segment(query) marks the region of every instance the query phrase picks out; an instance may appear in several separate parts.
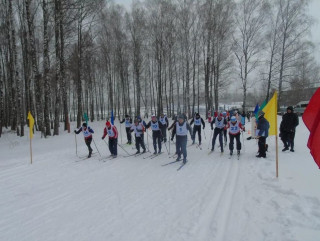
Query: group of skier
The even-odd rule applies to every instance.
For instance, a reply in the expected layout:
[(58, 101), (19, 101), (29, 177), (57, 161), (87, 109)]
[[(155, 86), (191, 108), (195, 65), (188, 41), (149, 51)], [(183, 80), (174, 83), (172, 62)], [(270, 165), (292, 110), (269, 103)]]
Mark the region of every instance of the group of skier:
[[(171, 131), (171, 142), (176, 135), (176, 161), (180, 161), (183, 156), (183, 164), (187, 161), (187, 137), (189, 132), (193, 144), (195, 144), (196, 135), (198, 132), (198, 146), (200, 146), (202, 141), (201, 134), (201, 127), (205, 130), (205, 122), (199, 113), (195, 113), (189, 124), (186, 115), (180, 113), (169, 128), (169, 121), (166, 115), (162, 114), (158, 117), (152, 114), (151, 120), (147, 123), (137, 116), (132, 122), (132, 118), (127, 114), (120, 122), (120, 124), (124, 123), (127, 137), (127, 144), (132, 145), (132, 139), (131, 133), (134, 132), (135, 140), (135, 145), (137, 150), (135, 154), (142, 154), (147, 151), (144, 141), (144, 133), (150, 128), (152, 132), (153, 151), (153, 155), (158, 155), (162, 153), (162, 144), (166, 145), (167, 139), (167, 130)], [(217, 137), (218, 137), (221, 154), (224, 152), (224, 148), (227, 144), (227, 130), (229, 130), (229, 148), (231, 157), (235, 148), (239, 157), (242, 146), (240, 138), (242, 132), (246, 130), (242, 122), (242, 116), (237, 113), (231, 114), (225, 111), (219, 113), (215, 112), (215, 117), (207, 118), (211, 126), (212, 134), (211, 151), (209, 154), (214, 151)], [(283, 151), (289, 150), (293, 152), (295, 129), (298, 124), (298, 117), (293, 111), (293, 107), (288, 107), (287, 112), (283, 117), (280, 127), (280, 135), (285, 147)], [(258, 158), (266, 157), (267, 146), (266, 142), (270, 125), (268, 121), (264, 118), (264, 113), (260, 112), (257, 120), (253, 117), (255, 128), (255, 138), (258, 139)], [(110, 121), (107, 121), (103, 133), (102, 139), (109, 135), (109, 149), (112, 157), (117, 157), (118, 137), (118, 131), (115, 125), (112, 125)], [(88, 157), (91, 157), (92, 149), (90, 145), (92, 140), (93, 129), (83, 123), (82, 127), (74, 131), (76, 134), (83, 133), (86, 145), (88, 146), (89, 153)], [(193, 123), (193, 129), (190, 128)], [(142, 153), (140, 151), (142, 147)]]

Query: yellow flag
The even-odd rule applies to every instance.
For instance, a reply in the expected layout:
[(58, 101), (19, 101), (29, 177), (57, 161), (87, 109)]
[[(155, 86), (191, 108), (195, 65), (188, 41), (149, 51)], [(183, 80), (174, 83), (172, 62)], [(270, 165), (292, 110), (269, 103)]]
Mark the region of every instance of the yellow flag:
[(28, 116), (27, 118), (29, 121), (30, 138), (31, 139), (33, 138), (33, 134), (34, 120), (33, 116), (32, 116), (30, 111), (28, 112)]
[(262, 111), (266, 114), (264, 116), (268, 121), (270, 125), (269, 134), (270, 135), (277, 135), (277, 92), (275, 91), (274, 95), (263, 109)]

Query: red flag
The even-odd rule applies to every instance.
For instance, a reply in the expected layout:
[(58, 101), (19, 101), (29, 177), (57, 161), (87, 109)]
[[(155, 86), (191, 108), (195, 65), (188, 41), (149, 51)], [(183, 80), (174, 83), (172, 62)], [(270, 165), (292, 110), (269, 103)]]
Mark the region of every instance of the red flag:
[(320, 89), (319, 87), (310, 100), (308, 105), (302, 117), (303, 120), (310, 132), (309, 140), (308, 141), (308, 145), (307, 145), (310, 150), (310, 152), (319, 168), (320, 168), (320, 121), (319, 123), (320, 117)]

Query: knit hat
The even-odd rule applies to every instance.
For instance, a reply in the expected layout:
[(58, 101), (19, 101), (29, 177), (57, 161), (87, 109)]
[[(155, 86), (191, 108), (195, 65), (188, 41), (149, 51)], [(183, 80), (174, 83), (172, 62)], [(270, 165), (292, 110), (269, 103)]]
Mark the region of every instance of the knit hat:
[(87, 127), (87, 123), (85, 121), (82, 125), (82, 126)]
[(293, 107), (292, 106), (288, 106), (287, 109), (288, 110), (289, 110), (293, 111)]
[(111, 127), (111, 123), (108, 121), (107, 120), (106, 125), (108, 128)]
[(263, 111), (259, 111), (258, 114), (258, 119), (260, 119), (265, 116), (264, 115), (265, 113)]
[(178, 118), (179, 119), (183, 119), (184, 121), (184, 116), (183, 115), (179, 115)]
[(226, 112), (222, 112), (222, 115), (225, 116), (228, 114)]
[(235, 116), (232, 116), (230, 120), (232, 121), (230, 122), (236, 122), (237, 120)]
[(129, 118), (129, 115), (125, 115), (126, 118)]

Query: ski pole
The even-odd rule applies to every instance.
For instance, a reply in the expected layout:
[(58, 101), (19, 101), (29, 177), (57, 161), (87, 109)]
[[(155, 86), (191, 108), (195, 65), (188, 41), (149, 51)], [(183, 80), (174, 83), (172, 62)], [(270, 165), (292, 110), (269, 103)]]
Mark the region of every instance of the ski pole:
[(213, 131), (213, 129), (211, 132), (210, 139), (208, 143), (208, 148), (209, 150), (210, 142), (211, 138), (212, 140)]
[(122, 126), (119, 120), (120, 126), (120, 131), (121, 143), (122, 145), (122, 130), (121, 126)]
[(126, 151), (118, 142), (117, 144), (126, 154), (131, 155), (131, 154)]
[[(106, 142), (104, 138), (103, 140), (108, 147), (109, 147), (109, 143)], [(109, 142), (109, 141), (108, 140), (108, 142)], [(110, 150), (109, 149), (109, 151), (110, 151)]]
[(76, 134), (75, 132), (75, 137), (76, 151), (76, 156), (78, 156), (77, 149), (77, 141)]
[(92, 139), (94, 144), (100, 156), (101, 157), (102, 157), (99, 151), (95, 142), (93, 138)]
[(243, 130), (242, 132), (242, 139), (244, 150), (245, 153), (245, 146), (244, 139)]
[(203, 130), (205, 139), (206, 141), (206, 136), (204, 128)]
[[(165, 141), (164, 144), (166, 148), (168, 154), (170, 154), (167, 147)], [(164, 138), (160, 129), (161, 136), (164, 141)]]
[[(171, 147), (170, 143), (171, 141), (170, 137), (171, 139), (170, 135), (168, 139), (169, 141), (169, 156), (170, 154), (170, 145)], [(167, 132), (170, 132), (166, 129), (167, 134), (170, 134)]]

